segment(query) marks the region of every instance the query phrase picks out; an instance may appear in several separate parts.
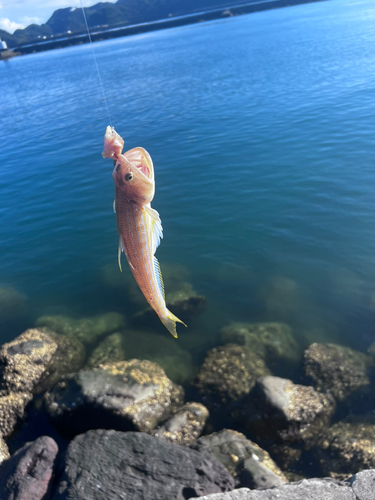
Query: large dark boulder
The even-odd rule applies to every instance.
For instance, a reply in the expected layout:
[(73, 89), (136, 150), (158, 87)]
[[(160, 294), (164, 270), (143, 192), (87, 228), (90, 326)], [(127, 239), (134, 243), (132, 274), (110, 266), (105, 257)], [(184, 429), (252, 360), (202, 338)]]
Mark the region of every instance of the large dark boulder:
[(228, 491), (234, 488), (234, 480), (222, 465), (205, 455), (185, 447), (161, 440), (147, 434), (131, 432), (124, 433), (111, 430), (95, 430), (75, 437), (68, 447), (62, 476), (52, 500), (174, 500), (184, 500), (195, 496)]
[(0, 498), (3, 500), (39, 500), (44, 499), (50, 485), (54, 461), (58, 451), (57, 445), (53, 439), (44, 435), (32, 443), (28, 443), (20, 449), (8, 460), (1, 465), (0, 470)]

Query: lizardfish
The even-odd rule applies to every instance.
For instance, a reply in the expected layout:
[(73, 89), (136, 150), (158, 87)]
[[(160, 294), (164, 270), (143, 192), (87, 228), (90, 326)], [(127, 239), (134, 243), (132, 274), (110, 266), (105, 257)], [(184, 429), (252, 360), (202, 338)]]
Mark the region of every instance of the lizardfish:
[(116, 215), (119, 238), (118, 260), (121, 271), (121, 252), (124, 252), (131, 271), (136, 281), (147, 301), (157, 314), (162, 322), (173, 336), (177, 338), (176, 322), (185, 324), (169, 311), (166, 307), (163, 282), (159, 264), (154, 254), (163, 236), (161, 222), (158, 212), (151, 208), (150, 204), (154, 196), (155, 188), (154, 172), (152, 159), (146, 150), (140, 147), (133, 148), (122, 155), (124, 140), (117, 134), (113, 127), (108, 126), (105, 133), (103, 158), (112, 158), (114, 162), (113, 176), (115, 187), (115, 194), (114, 209)]

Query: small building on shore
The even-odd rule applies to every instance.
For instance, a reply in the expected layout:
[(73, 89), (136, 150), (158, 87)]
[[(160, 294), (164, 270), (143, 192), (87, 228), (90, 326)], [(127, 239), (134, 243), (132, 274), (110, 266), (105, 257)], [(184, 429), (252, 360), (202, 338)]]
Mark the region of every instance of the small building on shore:
[(1, 40), (1, 37), (0, 40), (0, 50), (6, 50), (8, 47), (6, 42)]

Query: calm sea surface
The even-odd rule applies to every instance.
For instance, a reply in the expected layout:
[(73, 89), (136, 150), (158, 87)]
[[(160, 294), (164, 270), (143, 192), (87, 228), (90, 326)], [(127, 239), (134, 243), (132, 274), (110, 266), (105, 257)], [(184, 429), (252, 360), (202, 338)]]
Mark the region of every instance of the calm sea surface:
[[(375, 339), (375, 8), (373, 0), (331, 0), (106, 41), (94, 45), (113, 125), (124, 138), (127, 149), (143, 145), (154, 159), (157, 191), (152, 206), (160, 212), (165, 236), (157, 253), (160, 263), (184, 265), (195, 290), (208, 298), (208, 311), (179, 331), (181, 347), (215, 345), (220, 328), (233, 321), (283, 321), (291, 325), (302, 346), (314, 341), (331, 341), (365, 350)], [(110, 311), (122, 312), (128, 316), (143, 307), (130, 301), (126, 286), (115, 286), (112, 280), (128, 281), (130, 272), (119, 275), (117, 268), (117, 231), (112, 206), (113, 198), (112, 163), (101, 158), (104, 131), (109, 122), (89, 44), (11, 59), (0, 64), (0, 286), (14, 288), (30, 297), (27, 317), (7, 317), (0, 332), (0, 343), (17, 335), (43, 314), (66, 314), (77, 317)], [(169, 335), (161, 324), (158, 334)]]

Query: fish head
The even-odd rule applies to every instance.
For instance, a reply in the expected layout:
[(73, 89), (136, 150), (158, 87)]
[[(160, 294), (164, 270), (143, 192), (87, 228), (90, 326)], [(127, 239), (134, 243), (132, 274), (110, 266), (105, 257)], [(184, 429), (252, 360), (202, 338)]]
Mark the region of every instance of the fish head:
[(115, 131), (114, 127), (108, 126), (104, 138), (104, 150), (102, 154), (103, 158), (118, 158), (122, 151), (124, 145), (124, 141), (119, 134)]
[(154, 196), (155, 189), (153, 163), (151, 157), (145, 149), (138, 147), (131, 150), (121, 155), (114, 163), (113, 178), (116, 186), (128, 199), (141, 205), (146, 205), (151, 202)]

